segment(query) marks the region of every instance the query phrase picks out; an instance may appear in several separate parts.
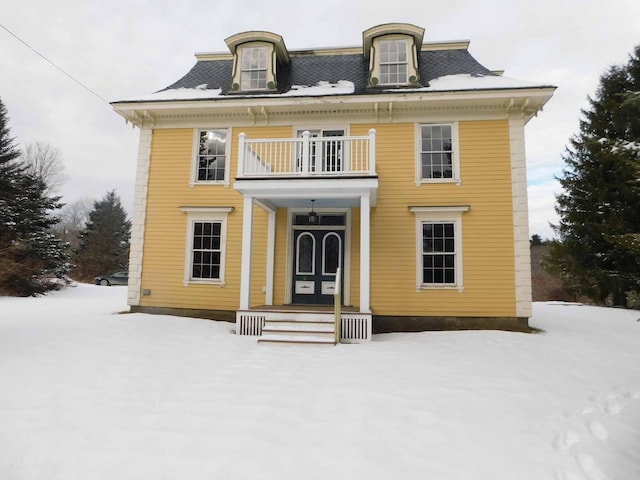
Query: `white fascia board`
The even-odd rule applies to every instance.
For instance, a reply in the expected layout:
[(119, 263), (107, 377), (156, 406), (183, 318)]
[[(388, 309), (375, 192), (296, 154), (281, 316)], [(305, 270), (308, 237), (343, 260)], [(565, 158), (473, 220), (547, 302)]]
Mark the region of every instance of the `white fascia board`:
[(314, 179), (308, 180), (304, 179), (292, 179), (246, 180), (239, 179), (234, 182), (234, 189), (246, 196), (269, 200), (303, 198), (358, 198), (364, 195), (370, 195), (372, 207), (377, 199), (378, 178), (364, 178), (362, 179), (330, 179), (326, 180)]
[(465, 90), (459, 91), (419, 91), (393, 92), (370, 95), (334, 95), (314, 97), (304, 96), (298, 97), (294, 96), (278, 97), (260, 96), (189, 100), (144, 101), (136, 102), (112, 102), (115, 112), (121, 114), (137, 111), (172, 110), (233, 110), (238, 109), (243, 113), (250, 107), (256, 107), (257, 103), (262, 107), (267, 108), (288, 106), (343, 105), (356, 105), (395, 102), (429, 102), (433, 101), (442, 102), (452, 102), (473, 100), (480, 103), (484, 100), (522, 98), (539, 99), (535, 104), (545, 103), (553, 94), (555, 87), (549, 86), (539, 87)]

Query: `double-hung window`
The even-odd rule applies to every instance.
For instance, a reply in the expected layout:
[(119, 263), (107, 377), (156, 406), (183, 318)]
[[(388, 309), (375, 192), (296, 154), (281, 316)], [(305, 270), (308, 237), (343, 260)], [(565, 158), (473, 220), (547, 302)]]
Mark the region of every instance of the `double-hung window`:
[(224, 283), (224, 277), (227, 215), (231, 211), (231, 207), (183, 207), (182, 211), (188, 215), (187, 238), (187, 244), (185, 264), (185, 276), (184, 281), (185, 285), (192, 283)]
[(380, 52), (380, 85), (404, 85), (408, 83), (408, 43), (406, 39), (391, 39), (387, 40), (381, 40), (379, 44)]
[(418, 144), (417, 179), (418, 183), (436, 181), (459, 181), (459, 156), (457, 142), (457, 123), (442, 123), (440, 124), (423, 124), (418, 127)]
[(248, 47), (242, 49), (240, 85), (241, 90), (245, 91), (252, 90), (265, 90), (267, 87), (267, 71), (268, 47), (262, 46), (260, 47)]
[(428, 222), (422, 222), (422, 285), (456, 285), (456, 267), (455, 228), (455, 223), (451, 222)]
[(449, 206), (437, 207), (409, 207), (416, 217), (416, 289), (435, 288), (452, 288), (463, 289), (462, 260), (462, 213), (468, 211), (469, 206)]
[(228, 143), (227, 139), (228, 133), (227, 129), (196, 130), (196, 144), (195, 148), (197, 152), (194, 161), (194, 179), (196, 183), (220, 183), (228, 181)]

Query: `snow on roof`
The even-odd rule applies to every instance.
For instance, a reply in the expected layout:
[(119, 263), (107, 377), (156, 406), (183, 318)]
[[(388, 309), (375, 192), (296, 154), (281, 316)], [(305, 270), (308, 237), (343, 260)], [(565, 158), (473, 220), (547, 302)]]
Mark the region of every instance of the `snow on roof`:
[(313, 86), (297, 85), (293, 85), (289, 91), (282, 93), (266, 93), (239, 95), (222, 95), (222, 88), (208, 89), (206, 84), (200, 85), (195, 88), (180, 88), (163, 90), (149, 95), (127, 99), (122, 101), (144, 101), (167, 100), (177, 100), (208, 99), (222, 97), (270, 97), (293, 96), (318, 96), (348, 94), (353, 94), (355, 90), (353, 82), (344, 80), (333, 83), (322, 81)]
[(424, 87), (407, 89), (407, 88), (389, 89), (385, 89), (386, 92), (427, 91), (444, 91), (467, 90), (492, 89), (527, 88), (534, 88), (544, 86), (538, 83), (515, 79), (498, 75), (482, 75), (458, 74), (456, 75), (448, 75), (430, 80), (428, 86)]
[(208, 89), (206, 83), (193, 88), (181, 88), (164, 90), (138, 97), (134, 97), (123, 100), (124, 101), (144, 101), (167, 100), (179, 100), (202, 99), (208, 99), (222, 96), (222, 88)]
[(292, 85), (291, 90), (280, 95), (284, 96), (317, 96), (328, 95), (349, 94), (353, 94), (355, 90), (354, 83), (350, 81), (340, 80), (334, 84), (326, 81), (321, 81), (315, 86)]
[[(127, 102), (167, 100), (181, 100), (225, 98), (234, 97), (288, 97), (311, 96), (346, 95), (355, 93), (354, 83), (346, 80), (340, 80), (335, 83), (321, 81), (314, 85), (293, 85), (288, 91), (281, 93), (256, 93), (224, 95), (221, 88), (208, 88), (206, 83), (193, 88), (178, 88), (164, 90), (143, 96), (126, 99), (121, 101)], [(459, 74), (445, 76), (434, 79), (429, 82), (429, 86), (416, 88), (391, 88), (382, 90), (386, 92), (418, 92), (493, 89), (526, 88), (542, 87), (541, 84), (495, 75), (481, 75)]]

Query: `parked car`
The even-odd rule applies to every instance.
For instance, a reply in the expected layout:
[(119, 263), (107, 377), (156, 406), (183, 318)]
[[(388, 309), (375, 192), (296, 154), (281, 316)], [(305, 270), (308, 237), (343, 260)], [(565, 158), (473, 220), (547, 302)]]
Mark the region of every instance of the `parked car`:
[(117, 272), (111, 275), (101, 275), (94, 278), (94, 283), (97, 285), (109, 286), (112, 285), (128, 285), (128, 272), (124, 271), (122, 272)]

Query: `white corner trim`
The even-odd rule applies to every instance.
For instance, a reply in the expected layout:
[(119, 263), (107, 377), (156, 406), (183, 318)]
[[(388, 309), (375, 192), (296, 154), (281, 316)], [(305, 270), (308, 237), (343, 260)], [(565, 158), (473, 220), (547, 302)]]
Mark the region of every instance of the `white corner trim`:
[(515, 115), (509, 118), (511, 165), (512, 193), (514, 235), (514, 252), (515, 274), (516, 316), (529, 318), (532, 314), (532, 296), (528, 212), (526, 158), (524, 132), (524, 120), (521, 116)]
[(146, 127), (141, 127), (140, 132), (136, 173), (133, 212), (131, 230), (129, 265), (128, 300), (128, 304), (132, 306), (140, 306), (141, 290), (141, 282), (144, 242), (149, 175), (151, 148), (153, 129)]

